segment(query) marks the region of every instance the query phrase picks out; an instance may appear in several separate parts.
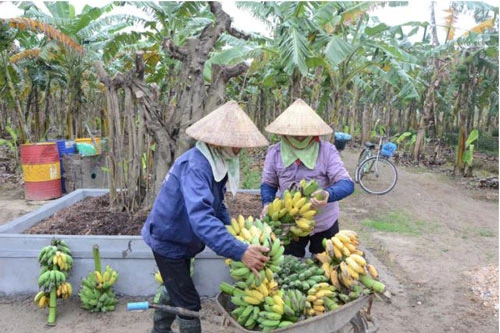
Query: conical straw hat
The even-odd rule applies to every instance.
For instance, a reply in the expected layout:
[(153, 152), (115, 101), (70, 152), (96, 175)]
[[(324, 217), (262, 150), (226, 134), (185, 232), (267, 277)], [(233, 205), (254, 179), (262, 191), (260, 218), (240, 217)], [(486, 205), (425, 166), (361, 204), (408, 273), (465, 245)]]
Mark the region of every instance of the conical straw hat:
[(311, 107), (301, 99), (298, 99), (292, 104), (270, 124), (264, 129), (268, 132), (280, 135), (299, 136), (318, 136), (332, 133), (333, 131)]
[(219, 107), (186, 129), (186, 133), (191, 137), (197, 140), (213, 145), (229, 147), (255, 147), (268, 145), (268, 141), (262, 134), (244, 111), (239, 106), (236, 101), (230, 101)]

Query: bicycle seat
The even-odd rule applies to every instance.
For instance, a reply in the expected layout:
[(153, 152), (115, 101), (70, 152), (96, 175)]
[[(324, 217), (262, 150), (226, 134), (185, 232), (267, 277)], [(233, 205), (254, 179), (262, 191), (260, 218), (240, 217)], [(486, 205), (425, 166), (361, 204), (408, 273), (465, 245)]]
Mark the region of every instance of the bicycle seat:
[(365, 142), (365, 147), (370, 148), (368, 149), (373, 149), (377, 146), (373, 143), (369, 142)]

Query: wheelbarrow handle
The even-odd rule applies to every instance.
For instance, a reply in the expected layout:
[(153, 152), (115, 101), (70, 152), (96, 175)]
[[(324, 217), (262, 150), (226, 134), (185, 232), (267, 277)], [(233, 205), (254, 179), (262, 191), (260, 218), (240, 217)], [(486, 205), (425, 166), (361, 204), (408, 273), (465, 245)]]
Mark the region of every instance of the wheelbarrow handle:
[(185, 316), (197, 318), (202, 318), (199, 312), (177, 307), (167, 305), (157, 304), (151, 304), (148, 302), (134, 302), (132, 303), (127, 303), (127, 311), (135, 311), (146, 310), (150, 308), (159, 309), (173, 314)]

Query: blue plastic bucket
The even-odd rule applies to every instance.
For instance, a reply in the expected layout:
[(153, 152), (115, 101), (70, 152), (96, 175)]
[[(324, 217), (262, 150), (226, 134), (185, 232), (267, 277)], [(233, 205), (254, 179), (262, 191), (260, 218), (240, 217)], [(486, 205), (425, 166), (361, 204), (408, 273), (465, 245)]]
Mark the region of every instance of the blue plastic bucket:
[(65, 183), (64, 172), (63, 163), (62, 161), (63, 155), (68, 155), (75, 154), (76, 152), (76, 145), (74, 141), (61, 140), (55, 139), (50, 139), (49, 142), (56, 142), (58, 150), (60, 162), (61, 174), (61, 181), (62, 189), (63, 193), (66, 193)]

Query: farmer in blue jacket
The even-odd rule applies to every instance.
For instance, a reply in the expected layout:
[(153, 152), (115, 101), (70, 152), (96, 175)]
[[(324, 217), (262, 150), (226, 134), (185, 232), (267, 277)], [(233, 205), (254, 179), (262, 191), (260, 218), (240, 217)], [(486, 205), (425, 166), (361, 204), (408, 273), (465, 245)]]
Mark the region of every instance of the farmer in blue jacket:
[[(268, 258), (263, 254), (269, 250), (262, 246), (244, 244), (227, 232), (226, 225), (230, 225), (230, 217), (224, 203), (224, 194), (227, 186), (235, 196), (239, 183), (239, 163), (238, 154), (242, 147), (253, 147), (264, 146), (269, 143), (235, 101), (229, 101), (185, 130), (187, 134), (198, 141), (196, 145), (178, 158), (174, 163), (165, 178), (141, 233), (145, 242), (152, 250), (167, 291), (160, 299), (161, 303), (196, 311), (201, 309), (200, 299), (190, 275), (190, 261), (207, 246), (221, 256), (241, 261), (255, 273), (263, 267)], [(171, 332), (171, 325), (176, 316), (165, 311), (155, 310), (153, 333)], [(201, 332), (200, 320), (182, 316), (177, 316), (180, 332)]]

